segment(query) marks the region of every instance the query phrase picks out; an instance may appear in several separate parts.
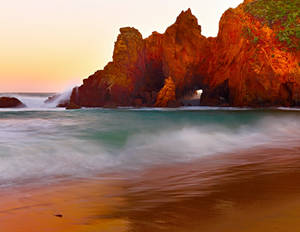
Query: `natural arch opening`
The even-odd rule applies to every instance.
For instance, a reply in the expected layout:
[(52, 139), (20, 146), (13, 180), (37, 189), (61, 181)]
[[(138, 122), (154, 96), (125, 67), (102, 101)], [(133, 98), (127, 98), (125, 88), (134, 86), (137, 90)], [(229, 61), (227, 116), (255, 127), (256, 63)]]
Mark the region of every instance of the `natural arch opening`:
[(198, 89), (190, 91), (181, 99), (181, 103), (182, 102), (184, 106), (200, 106), (200, 102), (202, 94), (203, 94), (203, 90), (201, 89)]

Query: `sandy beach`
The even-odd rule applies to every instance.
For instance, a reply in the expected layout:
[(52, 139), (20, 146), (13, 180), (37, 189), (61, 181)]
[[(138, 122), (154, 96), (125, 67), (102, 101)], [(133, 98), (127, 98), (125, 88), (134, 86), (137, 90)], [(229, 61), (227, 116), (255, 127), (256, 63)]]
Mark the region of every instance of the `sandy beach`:
[[(80, 179), (51, 184), (32, 187), (24, 186), (16, 188), (1, 190), (0, 217), (0, 225), (1, 231), (10, 232), (43, 232), (120, 231), (176, 231), (180, 232), (189, 231), (257, 231), (292, 231), (300, 226), (299, 218), (300, 214), (300, 170), (299, 148), (287, 149), (257, 149), (249, 150), (243, 154), (227, 154), (202, 159), (192, 163), (170, 165), (142, 171), (130, 172), (111, 173), (90, 179)], [(248, 159), (248, 164), (240, 165), (238, 160)], [(266, 165), (265, 159), (269, 159)]]

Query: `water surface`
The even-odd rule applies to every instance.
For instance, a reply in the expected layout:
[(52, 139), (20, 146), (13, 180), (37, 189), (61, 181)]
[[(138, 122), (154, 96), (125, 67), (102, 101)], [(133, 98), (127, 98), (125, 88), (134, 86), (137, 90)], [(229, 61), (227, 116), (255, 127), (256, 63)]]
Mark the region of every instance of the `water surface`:
[[(22, 231), (27, 223), (26, 231), (60, 231), (96, 231), (100, 228), (106, 231), (203, 231), (219, 231), (224, 228), (228, 231), (257, 231), (267, 227), (271, 231), (281, 231), (289, 225), (296, 226), (299, 206), (300, 156), (300, 111), (296, 109), (267, 109), (263, 110), (226, 108), (213, 108), (201, 107), (173, 109), (84, 109), (69, 111), (42, 103), (48, 95), (29, 95), (18, 95), (29, 108), (0, 110), (0, 194), (4, 200), (0, 203), (0, 225), (8, 231)], [(54, 214), (64, 214), (61, 219)], [(16, 225), (15, 220), (24, 222)]]

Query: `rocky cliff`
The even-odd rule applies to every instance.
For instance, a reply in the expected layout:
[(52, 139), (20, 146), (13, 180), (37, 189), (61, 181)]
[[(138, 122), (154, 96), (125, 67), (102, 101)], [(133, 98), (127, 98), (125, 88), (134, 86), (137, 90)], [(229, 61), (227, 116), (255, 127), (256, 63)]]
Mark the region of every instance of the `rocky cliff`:
[(300, 106), (300, 62), (299, 1), (289, 0), (247, 0), (235, 9), (228, 9), (221, 18), (219, 32), (217, 38), (206, 38), (201, 33), (201, 28), (191, 10), (183, 11), (177, 18), (175, 23), (167, 29), (163, 35), (155, 32), (149, 37), (143, 40), (142, 35), (135, 29), (129, 27), (120, 29), (120, 34), (115, 44), (113, 59), (103, 70), (98, 71), (83, 81), (83, 85), (73, 90), (70, 102), (80, 106), (92, 107), (135, 106), (178, 106), (183, 97), (198, 89), (204, 89), (200, 105), (245, 106), (261, 107), (266, 106)]

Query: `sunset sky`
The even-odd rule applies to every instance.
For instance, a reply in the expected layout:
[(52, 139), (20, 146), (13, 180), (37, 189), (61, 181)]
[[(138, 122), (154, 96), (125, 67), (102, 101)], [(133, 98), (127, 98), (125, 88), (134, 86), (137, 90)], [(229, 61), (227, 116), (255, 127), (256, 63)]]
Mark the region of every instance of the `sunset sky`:
[(218, 22), (223, 12), (230, 7), (236, 7), (243, 0), (154, 0), (150, 1), (140, 0), (55, 0), (48, 1), (42, 0), (28, 0), (24, 1), (16, 0), (0, 0), (0, 28), (1, 34), (0, 51), (0, 92), (59, 92), (81, 83), (82, 80), (99, 69), (103, 68), (107, 62), (111, 60), (114, 43), (121, 27), (132, 26), (136, 28), (142, 33), (144, 38), (150, 35), (153, 31), (164, 32), (167, 27), (174, 23), (175, 19), (181, 11), (190, 8), (202, 27), (202, 31), (205, 36), (216, 36), (218, 29)]

